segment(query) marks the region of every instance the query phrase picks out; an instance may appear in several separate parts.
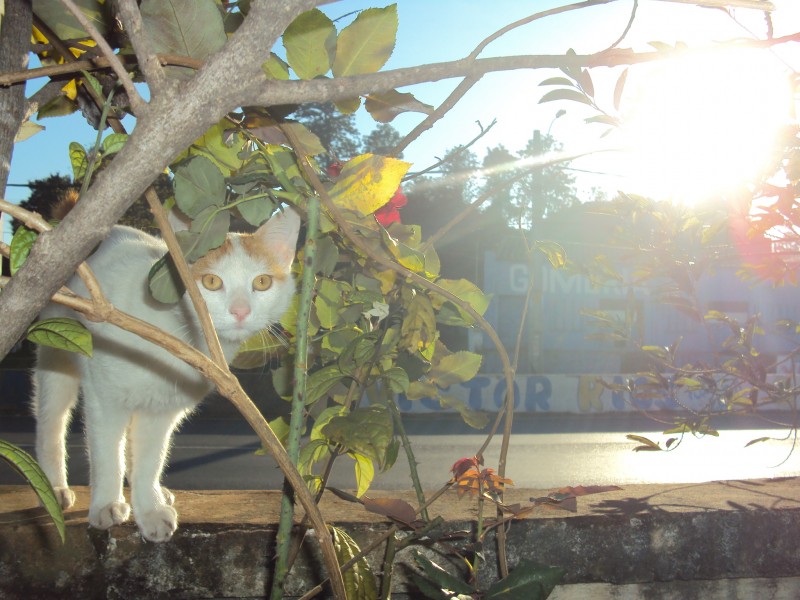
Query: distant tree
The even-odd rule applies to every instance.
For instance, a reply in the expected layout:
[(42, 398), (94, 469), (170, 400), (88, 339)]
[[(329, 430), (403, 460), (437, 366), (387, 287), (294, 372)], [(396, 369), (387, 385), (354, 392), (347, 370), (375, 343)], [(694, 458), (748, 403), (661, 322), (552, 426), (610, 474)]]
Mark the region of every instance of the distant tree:
[[(50, 218), (52, 206), (69, 190), (78, 187), (69, 176), (58, 174), (52, 174), (46, 178), (28, 181), (28, 186), (31, 191), (30, 197), (20, 202), (20, 206), (26, 209), (40, 214), (46, 218)], [(145, 230), (153, 229), (152, 216), (145, 200), (141, 197), (131, 205), (118, 223)], [(161, 175), (153, 184), (160, 198), (165, 199), (172, 196), (172, 186), (169, 178), (165, 175)], [(21, 224), (16, 218), (12, 223), (12, 228), (15, 232)]]
[(555, 212), (576, 205), (578, 201), (574, 186), (574, 176), (564, 169), (565, 163), (541, 164), (548, 159), (548, 154), (555, 154), (562, 149), (553, 137), (536, 131), (523, 150), (516, 156), (503, 146), (489, 149), (482, 165), (487, 171), (485, 190), (508, 184), (492, 195), (487, 213), (499, 213), (513, 227), (524, 230), (531, 230), (539, 222)]
[[(67, 176), (59, 174), (52, 174), (45, 178), (28, 181), (28, 186), (30, 190), (30, 194), (28, 198), (20, 203), (20, 206), (48, 218), (51, 212), (51, 207), (57, 200), (63, 196), (66, 191), (74, 187), (72, 180)], [(14, 219), (12, 222), (12, 230), (15, 232), (21, 224), (18, 220)]]
[(334, 103), (310, 103), (301, 105), (292, 114), (292, 118), (299, 120), (320, 139), (322, 146), (329, 150), (329, 155), (337, 160), (344, 161), (359, 154), (362, 143), (361, 134), (356, 125), (354, 115), (341, 113), (335, 108)]
[[(363, 142), (363, 151), (375, 154), (387, 155), (398, 145), (402, 138), (395, 128), (385, 122), (377, 125), (374, 130), (364, 137)], [(402, 159), (402, 153), (397, 157)]]
[[(514, 201), (521, 214), (533, 223), (561, 210), (574, 206), (579, 203), (574, 186), (575, 177), (564, 168), (565, 162), (537, 167), (535, 161), (530, 167), (531, 171), (514, 186)], [(542, 134), (537, 130), (520, 153), (521, 159), (547, 160), (547, 154), (556, 154), (562, 150), (562, 146), (551, 136)]]

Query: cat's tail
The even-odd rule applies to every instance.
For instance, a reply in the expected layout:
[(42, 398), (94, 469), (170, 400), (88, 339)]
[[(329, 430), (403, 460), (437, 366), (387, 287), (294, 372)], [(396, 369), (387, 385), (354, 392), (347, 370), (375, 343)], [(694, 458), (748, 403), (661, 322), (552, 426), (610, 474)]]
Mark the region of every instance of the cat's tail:
[(69, 489), (67, 481), (67, 457), (66, 438), (73, 409), (77, 405), (80, 383), (80, 370), (76, 354), (39, 345), (37, 345), (37, 364), (33, 377), (33, 409), (37, 420), (36, 443), (37, 460), (50, 481), (62, 508), (69, 508), (74, 502), (74, 493)]
[(71, 188), (51, 206), (49, 218), (60, 221), (73, 209), (79, 198), (79, 193), (75, 188)]

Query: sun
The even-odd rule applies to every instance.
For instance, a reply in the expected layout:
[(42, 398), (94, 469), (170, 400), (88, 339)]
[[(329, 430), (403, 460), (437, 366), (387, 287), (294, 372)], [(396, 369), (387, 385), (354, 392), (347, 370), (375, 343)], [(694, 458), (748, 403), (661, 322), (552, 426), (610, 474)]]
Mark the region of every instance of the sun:
[(767, 51), (737, 50), (696, 55), (649, 67), (635, 79), (630, 77), (628, 92), (623, 100), (623, 143), (626, 148), (626, 169), (635, 192), (656, 198), (691, 203), (699, 202), (726, 194), (751, 180), (773, 161), (781, 129), (789, 122), (792, 114), (792, 89), (784, 66)]

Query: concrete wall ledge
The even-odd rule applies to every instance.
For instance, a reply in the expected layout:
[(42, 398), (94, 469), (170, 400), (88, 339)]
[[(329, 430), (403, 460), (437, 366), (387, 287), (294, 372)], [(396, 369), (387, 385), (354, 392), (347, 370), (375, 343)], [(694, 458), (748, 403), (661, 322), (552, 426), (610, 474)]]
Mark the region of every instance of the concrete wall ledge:
[[(644, 598), (689, 600), (696, 598), (783, 600), (800, 598), (800, 478), (699, 483), (695, 484), (637, 485), (611, 492), (579, 497), (577, 513), (540, 509), (512, 524), (507, 538), (510, 566), (524, 557), (566, 568), (566, 581), (550, 596), (555, 600)], [(67, 541), (63, 546), (31, 490), (23, 486), (0, 486), (0, 598), (34, 600), (40, 598), (125, 599), (134, 598), (265, 598), (268, 594), (270, 564), (279, 503), (279, 492), (208, 491), (204, 492), (175, 491), (181, 524), (172, 541), (162, 545), (144, 542), (130, 523), (103, 532), (87, 528), (88, 489), (76, 487), (77, 505), (67, 513)], [(390, 525), (385, 518), (326, 493), (321, 508), (328, 521), (346, 529), (362, 547)], [(434, 504), (432, 515), (442, 515), (448, 531), (474, 527), (475, 502), (452, 492)], [(312, 541), (288, 580), (287, 596), (299, 596), (317, 580), (321, 564)], [(398, 557), (405, 564), (395, 569), (394, 589), (396, 598), (417, 598), (407, 579), (412, 552), (405, 550)], [(506, 502), (528, 502), (553, 490), (509, 490)], [(370, 496), (402, 498), (415, 505), (412, 492), (376, 492)], [(381, 548), (371, 558), (376, 571), (382, 556)]]

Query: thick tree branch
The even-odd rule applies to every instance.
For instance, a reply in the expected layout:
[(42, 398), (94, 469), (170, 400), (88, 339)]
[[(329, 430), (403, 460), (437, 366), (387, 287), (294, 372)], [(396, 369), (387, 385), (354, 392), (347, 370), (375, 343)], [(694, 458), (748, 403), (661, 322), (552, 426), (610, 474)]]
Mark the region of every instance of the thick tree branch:
[[(24, 69), (27, 65), (32, 16), (30, 3), (25, 0), (7, 0), (6, 5), (6, 12), (2, 19), (2, 35), (0, 35), (0, 71)], [(8, 178), (15, 137), (23, 120), (25, 105), (24, 86), (18, 85), (8, 89), (0, 89), (0, 155), (2, 161), (0, 165), (0, 194), (4, 193)]]

